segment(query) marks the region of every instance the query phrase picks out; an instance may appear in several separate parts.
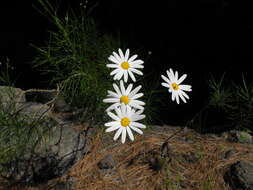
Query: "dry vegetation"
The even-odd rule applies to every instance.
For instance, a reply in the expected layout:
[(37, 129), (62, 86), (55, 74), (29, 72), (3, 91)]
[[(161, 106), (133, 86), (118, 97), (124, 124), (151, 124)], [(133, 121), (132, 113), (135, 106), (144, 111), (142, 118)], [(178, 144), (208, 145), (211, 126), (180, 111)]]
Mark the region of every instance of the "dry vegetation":
[[(229, 190), (229, 187), (224, 183), (223, 176), (229, 165), (239, 160), (247, 160), (253, 162), (253, 156), (252, 145), (226, 142), (223, 137), (219, 137), (212, 135), (201, 135), (190, 129), (185, 130), (173, 137), (169, 143), (169, 151), (167, 153), (167, 158), (161, 156), (161, 146), (166, 139), (179, 128), (173, 127), (163, 126), (165, 127), (154, 127), (145, 131), (144, 136), (138, 136), (134, 142), (128, 142), (123, 145), (119, 142), (112, 141), (112, 134), (106, 134), (102, 131), (97, 132), (92, 141), (92, 151), (88, 154), (79, 162), (74, 165), (65, 175), (60, 178), (52, 180), (48, 183), (35, 187), (24, 188), (18, 187), (12, 188), (20, 190), (43, 190), (56, 189), (55, 186), (66, 182), (69, 178), (73, 179), (76, 190), (126, 190), (130, 189), (139, 190), (177, 190), (181, 189), (194, 190)], [(108, 154), (112, 155), (116, 162), (116, 166), (112, 169), (100, 170), (97, 164), (102, 158)], [(224, 153), (230, 150), (235, 150), (231, 157), (224, 159)], [(153, 164), (156, 158), (162, 169), (155, 169)]]

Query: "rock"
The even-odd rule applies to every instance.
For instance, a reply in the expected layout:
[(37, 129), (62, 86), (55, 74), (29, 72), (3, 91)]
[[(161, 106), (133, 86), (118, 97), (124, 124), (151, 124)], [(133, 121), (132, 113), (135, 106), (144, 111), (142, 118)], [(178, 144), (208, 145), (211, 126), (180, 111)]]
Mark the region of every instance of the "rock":
[(51, 131), (48, 139), (46, 140), (47, 142), (38, 147), (35, 153), (38, 155), (48, 155), (49, 152), (54, 158), (57, 162), (52, 172), (54, 176), (60, 176), (64, 173), (76, 162), (83, 158), (84, 155), (88, 153), (90, 149), (89, 144), (89, 139), (87, 139), (91, 136), (85, 135), (84, 131), (75, 129), (75, 126), (71, 124), (67, 124), (69, 125), (59, 126), (55, 126)]
[[(33, 121), (39, 120), (39, 126), (44, 128), (49, 131), (39, 142), (38, 144), (34, 144), (27, 146), (26, 151), (20, 156), (14, 160), (7, 163), (2, 167), (6, 168), (4, 175), (14, 182), (20, 182), (26, 184), (32, 184), (43, 183), (51, 179), (62, 175), (76, 162), (83, 158), (83, 156), (90, 151), (90, 139), (93, 134), (92, 130), (82, 125), (76, 121), (67, 122), (62, 120), (57, 117), (57, 113), (52, 114), (51, 107), (42, 103), (50, 101), (55, 96), (55, 91), (50, 92), (43, 92), (39, 91), (31, 93), (31, 91), (26, 91), (26, 95), (29, 101), (27, 103), (23, 90), (9, 87), (0, 87), (0, 99), (9, 102), (19, 102), (19, 109), (18, 113), (26, 119)], [(8, 95), (7, 90), (11, 90), (12, 94)], [(44, 129), (40, 130), (44, 132)], [(1, 107), (1, 100), (0, 105)]]
[(244, 131), (240, 131), (232, 130), (228, 132), (227, 132), (224, 134), (223, 135), (229, 142), (233, 142), (242, 143), (253, 144), (253, 137), (248, 133)]
[(0, 108), (11, 112), (19, 109), (19, 106), (23, 104), (26, 101), (24, 91), (23, 91), (19, 88), (10, 87), (6, 86), (0, 86)]
[(0, 102), (2, 102), (6, 103), (11, 101), (12, 102), (22, 103), (26, 101), (24, 91), (23, 91), (19, 88), (10, 87), (6, 86), (0, 86)]
[(115, 161), (112, 156), (111, 154), (107, 155), (96, 165), (100, 168), (98, 169), (111, 169), (115, 167), (116, 165)]
[(75, 181), (73, 177), (68, 177), (62, 181), (57, 182), (56, 184), (50, 187), (50, 190), (75, 190)]
[(57, 112), (71, 112), (72, 110), (70, 106), (71, 105), (68, 105), (65, 101), (63, 97), (58, 97), (55, 102), (54, 105), (54, 111)]
[(224, 159), (225, 160), (230, 159), (233, 155), (237, 153), (237, 151), (233, 149), (229, 149), (231, 150), (224, 151), (222, 152), (218, 155), (219, 159)]
[(230, 166), (229, 170), (226, 172), (224, 176), (224, 180), (228, 183), (233, 190), (253, 190), (253, 164), (249, 162), (243, 161), (238, 161)]
[(39, 103), (46, 104), (52, 101), (56, 98), (58, 92), (55, 89), (51, 90), (34, 89), (28, 89), (30, 90), (26, 90), (25, 93), (26, 100), (29, 102), (35, 102)]
[(37, 184), (44, 183), (49, 180), (62, 175), (75, 163), (81, 159), (90, 149), (88, 141), (89, 136), (85, 136), (82, 131), (77, 131), (72, 125), (67, 125), (62, 127), (58, 126), (54, 126), (50, 133), (48, 137), (46, 136), (44, 140), (38, 145), (36, 147), (34, 151), (27, 154), (21, 158), (16, 160), (12, 162), (7, 166), (8, 170), (5, 175), (9, 177), (14, 181), (18, 181), (22, 183), (29, 184)]
[(27, 103), (23, 103), (21, 107), (20, 105), (20, 113), (31, 118), (37, 119), (35, 118), (41, 118), (50, 117), (51, 111), (49, 106), (44, 104), (33, 102), (25, 102)]

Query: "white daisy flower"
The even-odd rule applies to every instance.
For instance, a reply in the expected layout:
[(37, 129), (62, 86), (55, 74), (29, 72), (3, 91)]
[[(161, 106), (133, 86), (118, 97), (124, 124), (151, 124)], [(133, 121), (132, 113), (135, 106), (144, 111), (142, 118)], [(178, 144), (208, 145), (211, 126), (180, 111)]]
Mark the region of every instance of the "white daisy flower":
[(135, 83), (136, 79), (134, 73), (138, 75), (143, 75), (143, 73), (137, 69), (141, 69), (145, 67), (141, 64), (145, 63), (141, 60), (135, 60), (137, 57), (137, 55), (134, 55), (129, 58), (129, 53), (130, 53), (129, 49), (127, 49), (125, 55), (123, 53), (121, 49), (118, 50), (119, 54), (113, 51), (113, 55), (111, 55), (108, 59), (114, 63), (105, 65), (110, 68), (114, 68), (114, 69), (110, 74), (110, 75), (114, 75), (114, 80), (120, 80), (123, 76), (124, 78), (124, 82), (127, 82), (128, 80), (128, 74)]
[(167, 83), (161, 83), (163, 87), (169, 88), (169, 92), (172, 93), (172, 101), (174, 101), (176, 99), (177, 104), (179, 104), (179, 96), (183, 101), (185, 103), (186, 103), (186, 99), (189, 99), (189, 96), (183, 91), (192, 91), (191, 86), (192, 85), (183, 85), (181, 84), (185, 79), (187, 76), (186, 74), (182, 75), (178, 80), (178, 73), (179, 72), (175, 71), (175, 74), (171, 68), (168, 72), (168, 70), (166, 71), (168, 76), (168, 78), (162, 75), (161, 74), (162, 79)]
[(137, 92), (141, 89), (141, 85), (132, 90), (133, 86), (133, 84), (129, 84), (127, 88), (125, 88), (122, 79), (120, 82), (120, 88), (115, 84), (113, 84), (113, 85), (115, 92), (111, 91), (108, 91), (108, 95), (109, 97), (103, 100), (103, 102), (108, 103), (114, 103), (109, 107), (108, 107), (106, 111), (109, 111), (115, 107), (117, 107), (121, 105), (122, 103), (130, 106), (137, 109), (144, 109), (144, 107), (142, 107), (146, 104), (142, 101), (138, 100), (137, 99), (143, 96), (143, 93), (139, 93)]
[(131, 141), (135, 140), (133, 135), (132, 130), (142, 135), (144, 133), (139, 129), (143, 129), (147, 127), (146, 126), (136, 121), (142, 120), (145, 116), (138, 113), (129, 106), (124, 104), (123, 104), (119, 107), (115, 107), (116, 116), (115, 114), (111, 112), (107, 112), (108, 114), (114, 121), (112, 121), (104, 124), (107, 127), (106, 132), (111, 132), (117, 130), (117, 132), (115, 134), (113, 139), (116, 141), (121, 134), (121, 141), (124, 145), (126, 139), (127, 133)]

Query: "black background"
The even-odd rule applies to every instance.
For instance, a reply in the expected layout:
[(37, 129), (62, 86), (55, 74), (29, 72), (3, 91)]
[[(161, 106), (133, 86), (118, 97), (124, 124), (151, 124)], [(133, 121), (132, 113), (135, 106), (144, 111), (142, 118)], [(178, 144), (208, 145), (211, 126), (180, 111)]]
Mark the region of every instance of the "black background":
[[(165, 74), (166, 69), (171, 68), (178, 70), (180, 75), (187, 73), (188, 76), (185, 82), (193, 86), (193, 90), (189, 104), (176, 106), (175, 104), (170, 104), (172, 111), (167, 114), (176, 117), (176, 114), (189, 111), (193, 114), (203, 106), (207, 100), (207, 88), (206, 83), (211, 73), (216, 77), (220, 77), (225, 71), (227, 77), (240, 83), (242, 74), (243, 73), (249, 83), (253, 78), (253, 73), (250, 68), (253, 60), (252, 54), (253, 50), (253, 5), (245, 1), (207, 0), (190, 1), (170, 0), (151, 1), (131, 0), (106, 0), (94, 1), (88, 1), (88, 6), (96, 5), (93, 11), (93, 15), (96, 19), (102, 32), (111, 33), (116, 36), (120, 34), (122, 40), (123, 46), (132, 49), (141, 49), (140, 59), (146, 60), (144, 73), (148, 73), (154, 71), (159, 74)], [(48, 30), (52, 28), (49, 21), (37, 12), (33, 7), (39, 4), (35, 1), (7, 1), (10, 3), (5, 4), (1, 0), (0, 9), (0, 55), (9, 57), (20, 74), (17, 86), (25, 89), (30, 88), (47, 88), (47, 85), (41, 83), (42, 78), (37, 71), (32, 70), (29, 64), (35, 54), (34, 50), (29, 44), (34, 44), (38, 46), (43, 45), (48, 38)], [(64, 12), (65, 8), (70, 5), (77, 10), (80, 5), (80, 1), (61, 1), (60, 11)], [(148, 58), (148, 51), (153, 52)]]

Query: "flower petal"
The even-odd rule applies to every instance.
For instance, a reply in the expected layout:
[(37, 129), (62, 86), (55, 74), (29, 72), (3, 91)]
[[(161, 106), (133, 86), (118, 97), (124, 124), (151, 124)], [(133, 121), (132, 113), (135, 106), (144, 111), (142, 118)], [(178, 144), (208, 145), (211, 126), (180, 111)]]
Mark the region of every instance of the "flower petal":
[(145, 115), (133, 115), (131, 119), (132, 122), (133, 120), (133, 122), (141, 120), (145, 118)]
[(184, 81), (187, 76), (185, 73), (184, 75), (183, 75), (178, 79), (177, 83), (180, 84)]
[(124, 55), (121, 49), (119, 47), (118, 51), (121, 58), (121, 60), (125, 61), (124, 56)]
[(102, 102), (107, 103), (114, 103), (119, 102), (119, 99), (117, 98), (107, 98), (102, 100), (104, 101)]
[(116, 141), (121, 134), (123, 129), (121, 126), (115, 134), (113, 140)]
[(137, 58), (138, 55), (134, 54), (136, 55), (131, 56), (128, 61), (129, 63), (133, 61)]
[(108, 112), (112, 110), (121, 105), (118, 101), (117, 103), (115, 103), (110, 106), (106, 109), (106, 112)]
[(116, 130), (121, 127), (118, 125), (114, 125), (114, 126), (107, 128), (105, 132), (111, 132)]
[(119, 65), (115, 64), (107, 64), (106, 66), (109, 68), (119, 68)]
[(140, 84), (139, 86), (135, 88), (132, 92), (129, 93), (129, 98), (131, 98), (140, 90), (142, 86)]
[(136, 82), (135, 76), (133, 75), (132, 71), (130, 71), (129, 69), (127, 70), (129, 75), (134, 82)]
[(139, 75), (143, 75), (144, 74), (140, 71), (134, 68), (129, 68), (129, 70)]
[(163, 75), (161, 75), (162, 79), (166, 82), (170, 84), (171, 82), (168, 78)]
[(179, 97), (178, 92), (175, 97), (176, 97), (176, 101), (178, 105), (180, 102), (179, 101)]
[(113, 121), (111, 122), (105, 123), (105, 125), (106, 127), (119, 125), (120, 123), (117, 121)]
[(127, 49), (125, 55), (125, 61), (128, 61), (130, 51), (128, 50), (130, 49)]
[(121, 70), (122, 69), (118, 68), (114, 70), (110, 73), (110, 76), (115, 75), (115, 74), (120, 72)]
[(116, 107), (115, 106), (115, 111), (117, 115), (119, 118), (123, 118), (120, 108)]
[(181, 91), (182, 94), (185, 98), (189, 99), (189, 96), (183, 91)]
[(143, 133), (140, 129), (130, 125), (129, 127), (136, 132), (142, 135)]
[(120, 89), (122, 93), (123, 97), (126, 93), (125, 94), (125, 89), (122, 79), (120, 82)]
[(111, 112), (107, 112), (107, 113), (110, 117), (116, 121), (120, 121), (120, 118), (113, 113)]
[(191, 86), (192, 85), (180, 85), (180, 89), (186, 91), (192, 91)]
[(175, 93), (176, 92), (172, 91), (172, 101), (176, 100), (175, 99)]
[(136, 122), (131, 122), (130, 125), (138, 128), (142, 128), (142, 129), (146, 128), (146, 126), (140, 123)]
[(114, 57), (117, 59), (118, 63), (119, 63), (123, 62), (120, 57), (116, 52), (113, 52)]
[(109, 90), (107, 91), (109, 95), (116, 98), (120, 98), (121, 96), (116, 93), (112, 91)]
[(120, 63), (115, 57), (111, 55), (112, 56), (108, 57), (108, 61), (109, 60), (117, 65), (121, 64)]
[(171, 88), (170, 87), (168, 83), (161, 83), (161, 85), (167, 88)]
[(145, 102), (138, 100), (135, 99), (133, 100), (132, 101), (140, 105), (145, 105)]
[(178, 81), (178, 71), (175, 71), (175, 81)]
[(133, 65), (130, 67), (135, 68), (141, 69), (145, 67), (142, 65)]
[(167, 70), (166, 72), (168, 77), (169, 77), (170, 82), (174, 81), (174, 76), (175, 75), (171, 74), (171, 72)]
[(130, 139), (130, 140), (134, 141), (134, 137), (132, 132), (130, 128), (128, 127), (126, 127), (127, 132)]
[(137, 60), (133, 61), (129, 62), (131, 61), (128, 62), (131, 63), (133, 65), (140, 65), (144, 63), (144, 61), (140, 60)]
[(113, 82), (113, 87), (117, 94), (118, 94), (121, 98), (122, 94), (118, 86), (114, 83)]
[(122, 144), (124, 144), (126, 139), (126, 128), (124, 127), (122, 131), (121, 140)]
[(132, 90), (133, 84), (129, 84), (125, 92), (127, 96), (128, 96), (131, 90)]
[(115, 75), (113, 79), (116, 80), (120, 80), (123, 74), (123, 71), (120, 69), (118, 73)]
[(181, 99), (182, 99), (184, 103), (186, 103), (186, 99), (184, 97), (181, 92), (182, 92), (181, 90), (178, 94)]
[(133, 107), (141, 110), (142, 109), (143, 109), (145, 108), (132, 100), (129, 104), (129, 105)]
[(124, 82), (127, 83), (128, 79), (128, 73), (125, 69), (124, 71)]
[(139, 94), (135, 94), (131, 99), (137, 99), (143, 96), (145, 94), (141, 93), (137, 93)]

